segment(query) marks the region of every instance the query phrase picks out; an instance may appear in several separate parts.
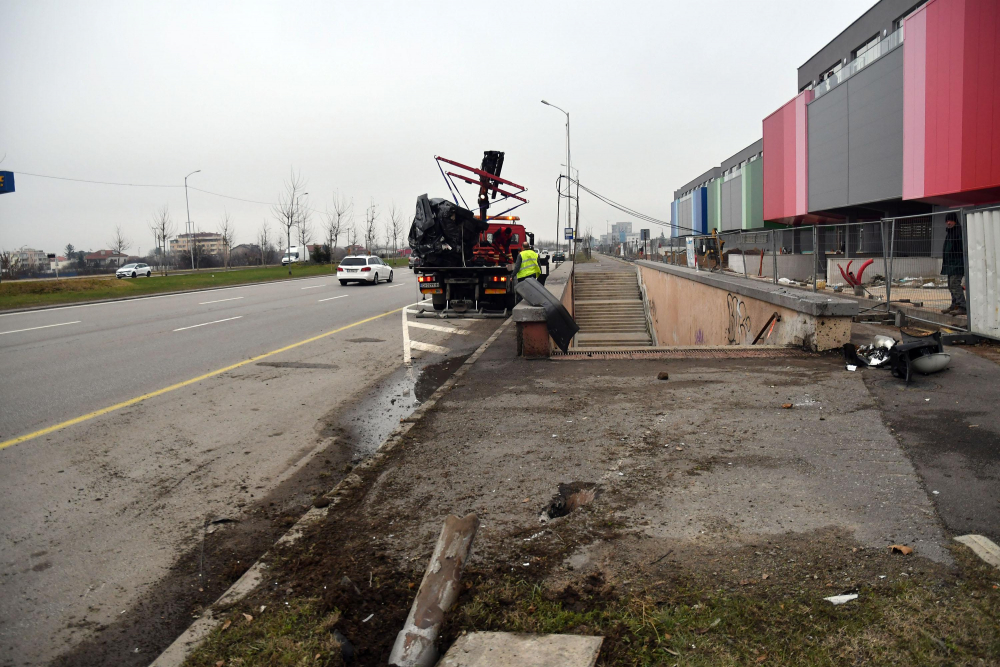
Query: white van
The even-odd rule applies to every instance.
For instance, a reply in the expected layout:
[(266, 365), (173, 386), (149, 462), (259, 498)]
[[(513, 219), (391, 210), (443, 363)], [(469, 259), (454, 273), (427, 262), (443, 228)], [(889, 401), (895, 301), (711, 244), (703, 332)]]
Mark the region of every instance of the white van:
[(308, 262), (310, 258), (308, 246), (303, 246), (301, 253), (299, 246), (291, 246), (283, 257), (281, 262), (283, 266), (296, 262)]

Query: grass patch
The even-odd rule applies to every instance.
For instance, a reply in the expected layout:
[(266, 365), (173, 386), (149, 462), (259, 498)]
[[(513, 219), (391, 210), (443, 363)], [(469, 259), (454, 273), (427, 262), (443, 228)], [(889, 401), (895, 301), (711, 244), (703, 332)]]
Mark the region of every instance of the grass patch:
[(270, 667), (328, 666), (342, 665), (341, 646), (332, 633), (339, 619), (339, 613), (319, 614), (316, 601), (297, 599), (262, 610), (257, 609), (252, 621), (248, 621), (244, 613), (233, 611), (227, 618), (231, 623), (224, 631), (220, 625), (184, 664), (191, 667), (214, 667), (221, 662), (228, 667), (245, 667), (253, 665), (266, 665)]
[(831, 591), (738, 592), (698, 589), (647, 590), (618, 597), (604, 594), (555, 596), (536, 584), (510, 579), (476, 584), (472, 598), (464, 601), (450, 625), (452, 636), (463, 630), (602, 635), (605, 639), (599, 665), (804, 665), (921, 665), (998, 664), (1000, 657), (1000, 601), (997, 572), (983, 565), (968, 563), (965, 578), (950, 584), (904, 581), (877, 587), (861, 587), (858, 600), (837, 607), (821, 599)]
[(76, 279), (3, 282), (0, 286), (0, 310), (30, 307), (59, 305), (97, 300), (214, 288), (302, 277), (332, 274), (330, 265), (309, 264), (293, 267), (291, 277), (287, 268), (279, 267), (267, 267), (227, 270), (222, 269), (192, 274), (173, 275), (119, 280), (113, 277), (93, 277)]

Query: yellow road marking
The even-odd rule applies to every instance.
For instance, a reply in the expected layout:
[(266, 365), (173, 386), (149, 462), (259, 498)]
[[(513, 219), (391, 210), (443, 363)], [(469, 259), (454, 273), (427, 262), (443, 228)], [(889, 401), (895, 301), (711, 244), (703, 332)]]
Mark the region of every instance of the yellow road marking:
[(400, 311), (404, 308), (400, 308), (357, 321), (339, 328), (283, 347), (198, 376), (80, 416), (24, 435), (0, 442), (0, 450), (28, 441), (133, 405), (204, 380), (233, 370), (268, 357), (273, 356), (338, 333), (348, 329)]

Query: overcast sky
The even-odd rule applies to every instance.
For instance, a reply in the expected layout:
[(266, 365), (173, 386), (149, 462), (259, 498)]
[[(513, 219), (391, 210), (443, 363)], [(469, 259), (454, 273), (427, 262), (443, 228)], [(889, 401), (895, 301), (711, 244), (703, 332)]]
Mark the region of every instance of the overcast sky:
[[(448, 196), (432, 157), (437, 154), (477, 166), (485, 149), (505, 150), (504, 177), (527, 186), (530, 204), (519, 210), (525, 225), (545, 239), (556, 233), (555, 180), (565, 159), (564, 116), (539, 102), (543, 98), (571, 112), (572, 158), (585, 185), (637, 210), (667, 221), (673, 190), (761, 137), (761, 119), (796, 94), (796, 69), (875, 2), (871, 0), (660, 0), (656, 2), (231, 2), (50, 2), (0, 0), (0, 144), (1, 170), (124, 183), (181, 185), (185, 174), (199, 168), (189, 184), (242, 199), (275, 201), (292, 167), (306, 180), (310, 208), (324, 210), (336, 190), (353, 199), (359, 212), (373, 199), (384, 214), (393, 201), (410, 219), (417, 195)], [(59, 253), (68, 242), (83, 250), (106, 248), (118, 223), (133, 240), (132, 253), (154, 245), (147, 224), (156, 208), (167, 204), (179, 232), (186, 217), (184, 188), (120, 187), (16, 176), (16, 193), (0, 195), (0, 248), (33, 247)], [(251, 242), (265, 218), (275, 227), (269, 207), (190, 192), (191, 216), (201, 231), (214, 231), (225, 209), (237, 223), (237, 242)], [(604, 234), (606, 223), (627, 218), (583, 193), (580, 226)]]

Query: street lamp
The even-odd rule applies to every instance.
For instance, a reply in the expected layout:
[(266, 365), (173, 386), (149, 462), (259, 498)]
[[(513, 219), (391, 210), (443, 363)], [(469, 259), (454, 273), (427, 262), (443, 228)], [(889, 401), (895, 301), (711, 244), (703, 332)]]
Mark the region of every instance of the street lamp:
[(187, 214), (187, 227), (189, 235), (189, 245), (192, 269), (195, 270), (194, 257), (194, 235), (190, 215), (190, 213), (187, 180), (189, 176), (199, 172), (202, 170), (195, 170), (184, 177), (185, 194)]
[[(540, 100), (543, 104), (554, 108), (565, 114), (566, 118), (566, 150), (567, 156), (566, 161), (567, 169), (566, 173), (567, 177), (567, 196), (566, 227), (568, 228), (573, 226), (571, 222), (571, 200), (570, 202), (572, 180), (571, 175), (570, 127), (570, 117), (568, 112), (559, 107), (544, 100)], [(557, 220), (556, 238), (557, 248), (560, 240), (558, 222)]]

